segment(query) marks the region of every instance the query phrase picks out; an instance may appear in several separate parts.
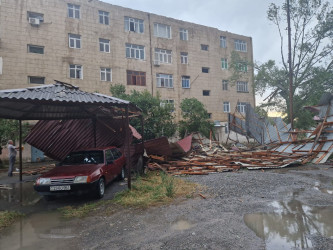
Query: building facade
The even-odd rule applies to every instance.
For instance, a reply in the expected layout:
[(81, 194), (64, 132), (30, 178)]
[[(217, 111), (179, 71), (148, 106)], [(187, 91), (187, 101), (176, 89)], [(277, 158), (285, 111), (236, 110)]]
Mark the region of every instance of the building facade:
[[(133, 89), (141, 91), (146, 89), (154, 95), (159, 94), (164, 103), (172, 103), (175, 107), (175, 117), (180, 118), (180, 101), (193, 96), (204, 104), (213, 121), (227, 122), (227, 112), (233, 112), (236, 107), (242, 112), (246, 103), (255, 104), (253, 88), (253, 69), (250, 65), (253, 61), (252, 38), (223, 31), (217, 29), (149, 13), (116, 6), (96, 0), (0, 0), (0, 89), (12, 89), (53, 83), (53, 79), (73, 84), (85, 91), (102, 93), (110, 95), (110, 84), (124, 84), (128, 93)], [(237, 53), (242, 60), (237, 69), (243, 73), (235, 82), (228, 81), (232, 74), (230, 67), (233, 52)]]

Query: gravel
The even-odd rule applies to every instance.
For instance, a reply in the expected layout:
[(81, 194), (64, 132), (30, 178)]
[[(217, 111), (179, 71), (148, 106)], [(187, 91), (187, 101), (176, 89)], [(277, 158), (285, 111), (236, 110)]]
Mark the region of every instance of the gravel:
[[(208, 198), (204, 199), (199, 196), (192, 199), (180, 199), (169, 205), (162, 206), (145, 209), (119, 209), (113, 214), (109, 216), (99, 215), (86, 218), (81, 221), (81, 229), (78, 240), (80, 249), (270, 249), (271, 247), (263, 237), (258, 237), (244, 222), (244, 214), (267, 214), (276, 212), (276, 208), (272, 204), (276, 202), (289, 206), (295, 201), (302, 206), (319, 207), (325, 207), (329, 215), (333, 215), (333, 203), (332, 194), (321, 192), (321, 189), (333, 189), (333, 167), (328, 165), (307, 165), (305, 166), (285, 169), (258, 171), (244, 171), (214, 174), (199, 176), (186, 177), (188, 181), (196, 182), (207, 187), (203, 194)], [(331, 227), (330, 235), (314, 234), (308, 231), (307, 238), (311, 241), (312, 249), (333, 249), (333, 231)], [(302, 249), (296, 245), (289, 249)]]

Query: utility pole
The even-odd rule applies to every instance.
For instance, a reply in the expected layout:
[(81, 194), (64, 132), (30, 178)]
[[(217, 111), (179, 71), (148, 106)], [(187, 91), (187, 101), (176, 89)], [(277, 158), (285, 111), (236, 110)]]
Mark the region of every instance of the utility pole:
[(291, 48), (291, 36), (290, 17), (290, 5), (289, 1), (291, 0), (287, 0), (287, 13), (288, 31), (288, 54), (289, 72), (289, 117), (291, 126), (291, 130), (295, 129), (294, 128), (293, 121), (293, 71), (292, 67)]

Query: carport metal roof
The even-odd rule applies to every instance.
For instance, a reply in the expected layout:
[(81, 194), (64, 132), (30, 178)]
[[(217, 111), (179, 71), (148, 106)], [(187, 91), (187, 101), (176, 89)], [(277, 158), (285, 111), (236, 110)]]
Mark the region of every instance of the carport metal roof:
[[(79, 90), (79, 88), (70, 84), (58, 81), (55, 81), (55, 84), (42, 86), (19, 89), (0, 90), (0, 118), (20, 120), (20, 135), (19, 146), (22, 147), (22, 137), (21, 120), (59, 120), (82, 119), (86, 119), (107, 118), (119, 116), (126, 118), (129, 127), (129, 113), (136, 116), (141, 115), (141, 109), (135, 105), (127, 101), (97, 93), (90, 93)], [(20, 179), (22, 182), (22, 153), (21, 149), (19, 153), (20, 161)], [(131, 185), (130, 175), (129, 174), (128, 183), (129, 189)], [(128, 152), (130, 152), (129, 142), (128, 144)], [(129, 168), (131, 167), (129, 163)]]
[(2, 118), (22, 120), (51, 120), (74, 119), (100, 118), (120, 115), (125, 112), (125, 108), (127, 107), (130, 113), (137, 115), (141, 114), (141, 110), (133, 104), (127, 101), (97, 93), (90, 93), (82, 91), (77, 87), (69, 84), (58, 81), (55, 81), (55, 84), (36, 87), (32, 87), (20, 89), (0, 90), (0, 117)]

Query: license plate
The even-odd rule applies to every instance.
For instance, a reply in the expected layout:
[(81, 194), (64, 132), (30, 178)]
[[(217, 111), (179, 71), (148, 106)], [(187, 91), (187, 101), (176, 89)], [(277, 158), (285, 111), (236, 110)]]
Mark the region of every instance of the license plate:
[(50, 191), (64, 191), (71, 190), (71, 186), (69, 185), (65, 185), (63, 186), (50, 186)]

